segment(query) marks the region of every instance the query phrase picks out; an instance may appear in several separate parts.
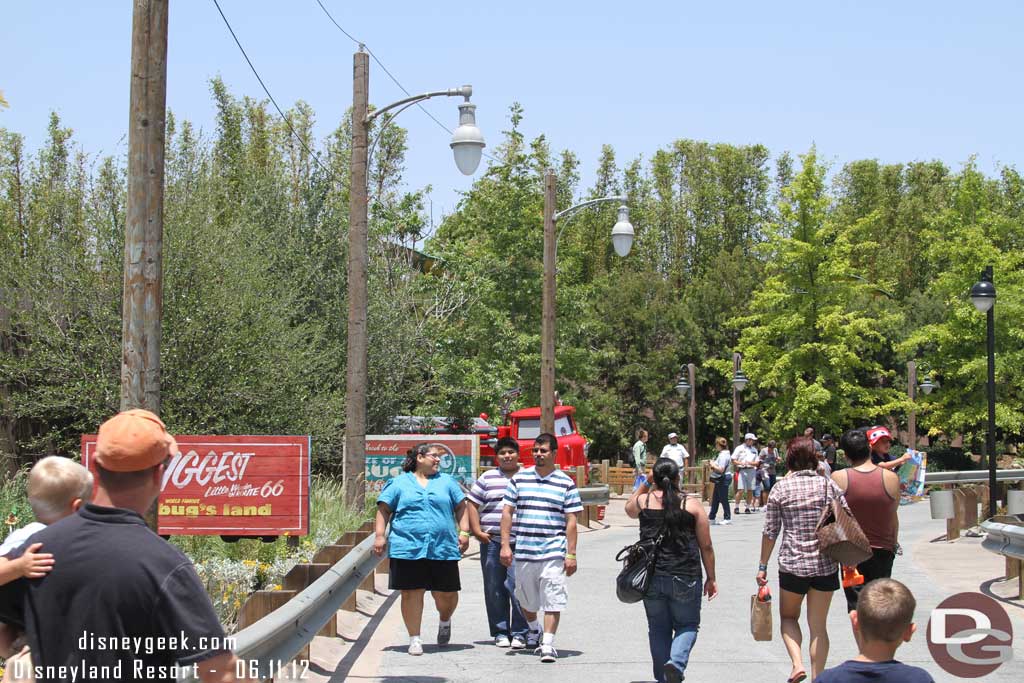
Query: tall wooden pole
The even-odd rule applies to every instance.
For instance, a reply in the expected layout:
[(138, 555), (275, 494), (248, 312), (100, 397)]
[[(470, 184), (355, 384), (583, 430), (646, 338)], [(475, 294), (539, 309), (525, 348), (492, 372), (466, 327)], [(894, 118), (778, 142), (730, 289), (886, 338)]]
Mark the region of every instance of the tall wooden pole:
[(908, 448), (917, 450), (916, 411), (917, 370), (915, 361), (907, 361), (908, 385), (908, 397), (910, 401), (910, 409), (908, 413)]
[(541, 361), (541, 431), (554, 434), (555, 360), (556, 273), (556, 237), (555, 228), (556, 180), (553, 170), (549, 169), (545, 172), (544, 187), (543, 269), (542, 338)]
[(365, 447), (368, 372), (367, 365), (367, 281), (368, 259), (367, 236), (368, 215), (367, 202), (367, 168), (368, 162), (367, 131), (369, 56), (361, 47), (354, 55), (352, 130), (352, 144), (350, 166), (350, 210), (348, 240), (348, 302), (345, 452), (346, 496), (348, 502), (360, 509), (364, 499)]
[[(741, 411), (740, 392), (733, 383), (733, 444), (734, 448), (741, 443), (740, 424)], [(736, 352), (733, 354), (734, 366), (734, 377), (741, 367), (742, 357), (740, 353)]]
[(162, 257), (164, 154), (166, 111), (166, 67), (168, 36), (168, 0), (135, 0), (133, 8), (130, 102), (128, 178), (124, 267), (121, 390), (121, 410), (139, 407), (160, 413), (160, 362), (162, 295)]
[(687, 365), (688, 379), (690, 386), (690, 397), (688, 411), (688, 449), (691, 458), (690, 465), (695, 467), (697, 462), (696, 441), (696, 394), (697, 388), (695, 380), (695, 365), (691, 363)]

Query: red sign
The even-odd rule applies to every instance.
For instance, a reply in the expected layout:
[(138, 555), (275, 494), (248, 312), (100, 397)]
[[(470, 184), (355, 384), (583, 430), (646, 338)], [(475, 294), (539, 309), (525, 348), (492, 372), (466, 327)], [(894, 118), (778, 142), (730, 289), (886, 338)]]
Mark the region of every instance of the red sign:
[[(166, 467), (158, 507), (158, 533), (166, 535), (306, 535), (309, 531), (310, 438), (306, 436), (175, 436), (181, 452), (172, 458)], [(83, 435), (81, 443), (83, 464), (95, 472), (92, 459), (96, 443), (96, 435)]]

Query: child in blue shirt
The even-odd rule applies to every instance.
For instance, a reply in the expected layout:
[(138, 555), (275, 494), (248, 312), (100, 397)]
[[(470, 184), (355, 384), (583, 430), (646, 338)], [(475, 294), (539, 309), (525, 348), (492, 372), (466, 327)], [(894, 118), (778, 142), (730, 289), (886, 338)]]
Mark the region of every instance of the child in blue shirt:
[(858, 657), (824, 671), (815, 679), (813, 683), (861, 683), (880, 681), (887, 683), (934, 683), (932, 676), (921, 668), (907, 665), (894, 659), (895, 652), (902, 643), (910, 641), (916, 629), (913, 619), (916, 602), (911, 592), (900, 582), (887, 578), (880, 578), (866, 584), (860, 593), (856, 610), (850, 611), (850, 617), (860, 648)]

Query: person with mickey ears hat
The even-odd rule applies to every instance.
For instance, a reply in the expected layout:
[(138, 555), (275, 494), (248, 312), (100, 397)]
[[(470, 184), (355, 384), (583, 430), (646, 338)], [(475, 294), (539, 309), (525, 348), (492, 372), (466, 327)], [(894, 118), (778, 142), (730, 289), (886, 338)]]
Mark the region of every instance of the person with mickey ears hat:
[[(119, 413), (100, 425), (95, 452), (96, 485), (92, 502), (82, 505), (78, 512), (51, 525), (33, 537), (58, 559), (52, 571), (43, 578), (19, 580), (0, 588), (0, 619), (24, 628), (32, 652), (37, 679), (146, 680), (175, 681), (179, 676), (192, 675), (207, 683), (235, 681), (237, 659), (227, 647), (225, 632), (192, 563), (182, 552), (155, 534), (142, 519), (160, 493), (166, 463), (179, 449), (160, 418), (146, 410), (136, 409)], [(122, 648), (139, 638), (152, 638), (157, 648)]]
[(871, 460), (874, 464), (883, 469), (895, 471), (911, 458), (909, 452), (899, 457), (892, 457), (889, 452), (892, 444), (892, 437), (890, 431), (884, 426), (875, 426), (866, 430), (867, 440), (870, 448)]

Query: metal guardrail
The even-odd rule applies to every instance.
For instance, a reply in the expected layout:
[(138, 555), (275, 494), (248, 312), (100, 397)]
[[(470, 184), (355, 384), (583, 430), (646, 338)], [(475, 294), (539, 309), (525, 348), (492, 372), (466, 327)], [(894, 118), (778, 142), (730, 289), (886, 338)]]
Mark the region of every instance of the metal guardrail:
[(982, 546), (991, 552), (1018, 560), (1024, 560), (1024, 515), (1016, 516), (998, 516), (984, 521), (981, 525), (982, 530), (986, 532), (986, 536), (982, 542)]
[(582, 505), (607, 505), (609, 502), (610, 490), (608, 485), (603, 484), (580, 487), (578, 490), (581, 498)]
[[(980, 483), (989, 483), (989, 473), (985, 470), (973, 470), (971, 471), (947, 472), (927, 472), (925, 482), (927, 484)], [(997, 482), (1019, 481), (1024, 479), (1024, 469), (1009, 469), (1007, 470), (997, 470), (996, 475)]]
[[(234, 635), (236, 646), (234, 653), (241, 660), (258, 664), (259, 680), (269, 679), (271, 673), (296, 657), (313, 638), (330, 620), (366, 577), (371, 575), (382, 558), (373, 553), (374, 535), (370, 535), (353, 548), (319, 578), (279, 608)], [(196, 679), (182, 676), (178, 683), (193, 683)], [(246, 670), (255, 672), (255, 667), (246, 666)]]

